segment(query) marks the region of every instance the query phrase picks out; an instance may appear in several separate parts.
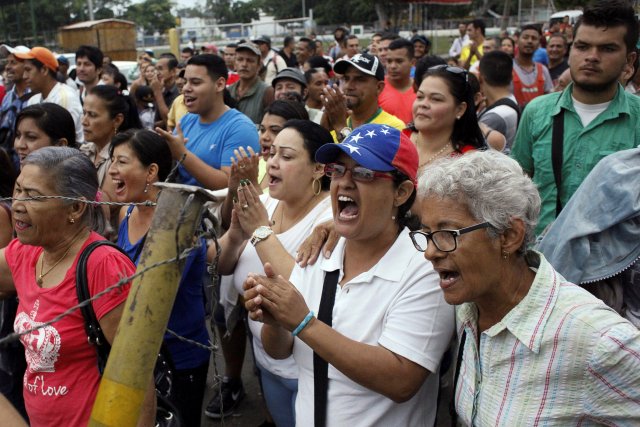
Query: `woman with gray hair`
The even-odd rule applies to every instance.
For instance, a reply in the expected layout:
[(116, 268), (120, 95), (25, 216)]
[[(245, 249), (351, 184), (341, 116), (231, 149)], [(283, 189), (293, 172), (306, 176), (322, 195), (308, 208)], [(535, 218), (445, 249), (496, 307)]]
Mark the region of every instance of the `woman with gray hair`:
[[(103, 229), (105, 224), (101, 209), (85, 202), (99, 199), (97, 173), (91, 161), (78, 150), (66, 147), (45, 147), (31, 153), (22, 161), (22, 170), (16, 182), (13, 195), (12, 218), (17, 237), (0, 251), (0, 297), (17, 293), (19, 302), (14, 328), (25, 348), (27, 368), (24, 378), (24, 392), (25, 404), (30, 423), (34, 426), (55, 425), (87, 425), (100, 380), (96, 349), (87, 341), (82, 314), (77, 310), (50, 325), (46, 323), (78, 303), (75, 273), (79, 255), (90, 243), (105, 239), (94, 231)], [(100, 246), (93, 251), (85, 266), (89, 293), (94, 295), (133, 273), (135, 269), (128, 257), (110, 246)], [(104, 334), (109, 342), (113, 340), (128, 292), (128, 285), (107, 293), (92, 303), (96, 316)], [(153, 392), (150, 392), (141, 419), (145, 426), (153, 421)]]
[(640, 419), (640, 334), (636, 328), (586, 291), (564, 280), (540, 253), (529, 250), (541, 204), (537, 189), (515, 161), (496, 151), (477, 151), (435, 163), (420, 177), (421, 213), (422, 230), (410, 232), (415, 247), (424, 253), (440, 276), (440, 286), (448, 303), (456, 305), (456, 319), (459, 343), (454, 386), (454, 405), (462, 425), (526, 426), (533, 425), (636, 425)]

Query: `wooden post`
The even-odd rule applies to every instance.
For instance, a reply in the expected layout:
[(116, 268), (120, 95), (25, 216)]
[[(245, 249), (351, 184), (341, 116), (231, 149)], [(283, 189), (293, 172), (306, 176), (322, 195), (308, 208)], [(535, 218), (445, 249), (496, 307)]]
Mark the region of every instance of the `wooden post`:
[[(149, 384), (177, 291), (183, 262), (168, 263), (151, 269), (133, 280), (92, 411), (89, 426), (132, 427), (136, 425)], [(155, 264), (175, 257), (196, 243), (194, 236), (201, 219), (202, 206), (210, 196), (202, 188), (183, 185), (158, 183), (162, 189), (137, 269), (138, 272)]]

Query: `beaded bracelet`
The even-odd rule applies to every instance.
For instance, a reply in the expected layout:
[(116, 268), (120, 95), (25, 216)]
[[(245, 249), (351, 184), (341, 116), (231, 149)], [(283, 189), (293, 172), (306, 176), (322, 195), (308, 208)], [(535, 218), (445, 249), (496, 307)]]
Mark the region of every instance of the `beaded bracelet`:
[(310, 311), (301, 322), (293, 331), (292, 334), (294, 337), (298, 335), (308, 324), (314, 316), (315, 315), (313, 311)]

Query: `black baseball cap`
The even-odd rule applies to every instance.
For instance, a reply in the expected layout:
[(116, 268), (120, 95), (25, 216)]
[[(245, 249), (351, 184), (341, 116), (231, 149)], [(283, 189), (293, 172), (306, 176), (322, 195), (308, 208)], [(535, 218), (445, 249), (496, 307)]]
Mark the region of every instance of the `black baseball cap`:
[(350, 59), (341, 59), (336, 62), (333, 68), (335, 73), (340, 74), (344, 74), (350, 65), (363, 73), (374, 77), (380, 81), (384, 80), (385, 73), (384, 68), (376, 56), (366, 53), (360, 53), (355, 55)]

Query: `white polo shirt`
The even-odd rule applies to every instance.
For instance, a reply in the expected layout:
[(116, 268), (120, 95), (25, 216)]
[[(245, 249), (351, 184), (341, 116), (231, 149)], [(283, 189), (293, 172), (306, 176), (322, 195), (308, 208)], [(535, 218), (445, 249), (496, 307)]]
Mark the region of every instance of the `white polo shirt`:
[[(285, 232), (277, 234), (278, 239), (283, 247), (290, 255), (295, 257), (295, 252), (318, 224), (325, 222), (333, 218), (330, 197), (325, 197), (302, 219)], [(292, 357), (281, 360), (272, 359), (264, 349), (261, 338), (263, 323), (254, 321), (249, 318), (248, 323), (253, 339), (253, 351), (254, 359), (261, 367), (266, 369), (273, 374), (283, 378), (298, 379), (298, 368)], [(238, 295), (244, 292), (243, 285), (249, 273), (264, 274), (263, 263), (258, 255), (254, 246), (250, 244), (246, 244), (237, 262), (232, 278), (232, 287), (225, 293), (221, 293), (226, 305), (235, 305), (238, 299)], [(264, 194), (259, 197), (266, 209), (271, 220), (280, 201)]]
[[(438, 388), (438, 370), (441, 358), (447, 348), (454, 331), (454, 308), (446, 303), (439, 285), (439, 278), (432, 266), (413, 246), (406, 228), (399, 235), (392, 247), (373, 268), (338, 288), (333, 313), (333, 329), (350, 339), (371, 345), (382, 346), (426, 368), (431, 372), (425, 382), (413, 398), (401, 404), (358, 384), (329, 364), (328, 372), (327, 426), (433, 426), (435, 417)], [(340, 269), (342, 276), (345, 240), (341, 238), (332, 256), (304, 269), (295, 266), (290, 278), (303, 295), (310, 309), (317, 313), (321, 298), (325, 272)], [(313, 350), (297, 337), (294, 342), (293, 354), (300, 370), (298, 394), (296, 402), (296, 425), (308, 425), (313, 419), (314, 409)]]
[(28, 106), (47, 102), (59, 105), (69, 111), (73, 119), (76, 133), (76, 143), (79, 145), (84, 142), (84, 136), (81, 122), (82, 118), (82, 106), (79, 99), (78, 92), (74, 90), (69, 86), (63, 83), (58, 82), (49, 93), (47, 97), (43, 99), (42, 94), (40, 93), (33, 96), (28, 100)]

